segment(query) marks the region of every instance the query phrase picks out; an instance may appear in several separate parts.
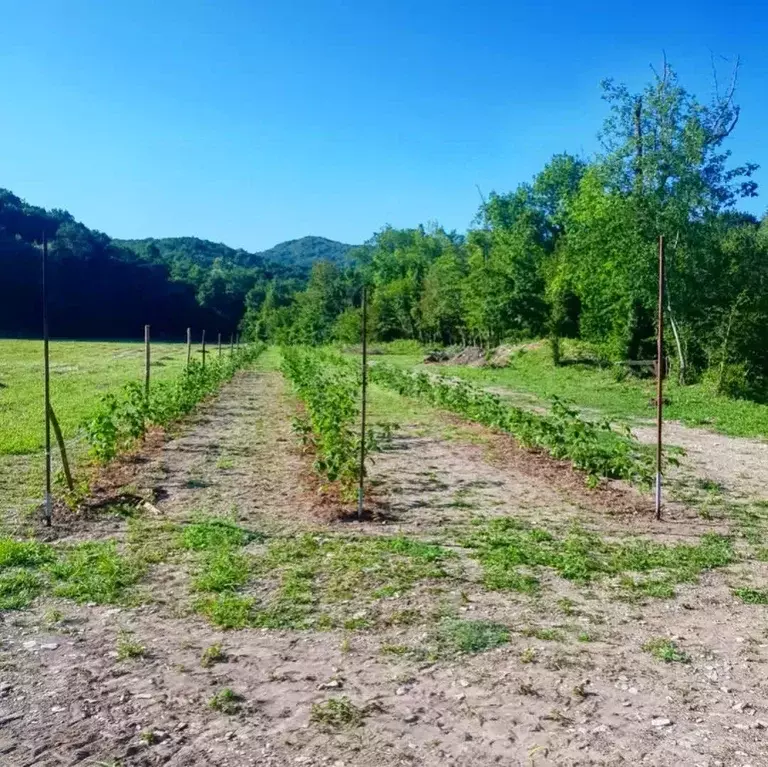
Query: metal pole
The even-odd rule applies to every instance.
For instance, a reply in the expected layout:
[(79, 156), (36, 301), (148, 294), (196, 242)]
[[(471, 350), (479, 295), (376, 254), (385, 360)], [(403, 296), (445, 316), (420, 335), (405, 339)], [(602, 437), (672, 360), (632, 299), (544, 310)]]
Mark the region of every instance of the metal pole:
[(205, 338), (206, 332), (203, 328), (202, 335), (202, 350), (201, 348), (202, 356), (202, 366), (205, 367), (206, 347), (206, 343)]
[(148, 404), (150, 396), (150, 366), (151, 362), (150, 339), (150, 325), (145, 325), (144, 330), (145, 354), (145, 398)]
[(361, 421), (360, 464), (358, 498), (358, 518), (362, 518), (364, 502), (365, 453), (366, 433), (366, 401), (367, 379), (367, 291), (365, 286), (363, 286), (362, 299), (362, 388)]
[(219, 331), (218, 336), (218, 356), (220, 359), (222, 352), (222, 345), (221, 334)]
[(232, 357), (234, 352), (234, 334), (231, 334), (230, 339), (230, 357)]
[(44, 377), (45, 423), (45, 486), (44, 519), (46, 527), (50, 527), (52, 523), (51, 436), (50, 413), (50, 381), (49, 348), (48, 307), (47, 282), (47, 266), (48, 250), (46, 236), (43, 232), (42, 275), (43, 330)]
[(657, 332), (657, 436), (656, 469), (655, 515), (657, 520), (661, 520), (662, 502), (662, 441), (663, 419), (663, 394), (664, 360), (663, 350), (664, 320), (663, 308), (664, 292), (664, 238), (662, 234), (659, 238), (658, 265), (659, 269), (658, 284), (658, 309)]
[(191, 337), (191, 328), (188, 327), (186, 336), (187, 340), (187, 367), (190, 365), (191, 357), (192, 338)]

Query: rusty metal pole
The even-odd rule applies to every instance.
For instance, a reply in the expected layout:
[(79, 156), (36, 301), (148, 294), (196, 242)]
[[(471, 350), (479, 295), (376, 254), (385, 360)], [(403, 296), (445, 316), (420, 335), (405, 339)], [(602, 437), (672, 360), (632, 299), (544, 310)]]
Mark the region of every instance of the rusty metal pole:
[(150, 335), (150, 325), (145, 325), (144, 330), (145, 354), (145, 398), (148, 405), (150, 396), (150, 372), (151, 358)]
[(657, 520), (661, 520), (662, 504), (662, 455), (663, 403), (664, 353), (663, 354), (664, 318), (663, 302), (664, 298), (664, 238), (662, 234), (659, 238), (658, 265), (659, 270), (658, 283), (658, 309), (657, 332), (657, 434), (656, 469), (655, 516)]
[(361, 421), (360, 461), (359, 478), (358, 501), (358, 519), (362, 518), (364, 507), (365, 454), (366, 440), (366, 403), (367, 381), (367, 291), (364, 284), (362, 294), (362, 388)]
[(44, 377), (44, 393), (45, 433), (45, 494), (43, 515), (45, 526), (50, 527), (52, 523), (52, 465), (51, 461), (50, 384), (49, 343), (48, 308), (47, 271), (48, 249), (46, 236), (43, 232), (42, 269), (42, 294)]

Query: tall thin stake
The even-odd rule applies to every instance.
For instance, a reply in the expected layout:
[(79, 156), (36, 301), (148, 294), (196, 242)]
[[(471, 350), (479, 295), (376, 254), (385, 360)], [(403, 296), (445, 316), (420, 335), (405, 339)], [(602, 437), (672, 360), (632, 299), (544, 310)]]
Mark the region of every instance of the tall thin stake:
[(218, 336), (218, 357), (220, 358), (222, 354), (222, 341), (221, 334), (219, 331)]
[(151, 361), (150, 338), (150, 325), (145, 325), (144, 330), (145, 354), (145, 398), (148, 404), (150, 396), (150, 369)]
[(191, 360), (192, 338), (191, 333), (191, 328), (188, 327), (186, 332), (187, 352), (187, 358), (186, 362), (188, 368)]
[(362, 388), (361, 421), (360, 460), (358, 499), (358, 518), (361, 518), (363, 513), (364, 497), (366, 430), (366, 402), (367, 380), (367, 291), (365, 286), (363, 286), (362, 299)]
[(206, 332), (203, 328), (202, 335), (201, 349), (202, 357), (202, 366), (205, 367), (206, 349), (206, 338), (205, 340)]
[(50, 399), (49, 335), (48, 318), (47, 271), (48, 250), (46, 236), (43, 232), (42, 273), (43, 332), (44, 376), (44, 388), (45, 438), (45, 485), (44, 518), (45, 525), (51, 527), (52, 521), (51, 435), (50, 412), (51, 408)]
[(230, 357), (232, 357), (234, 352), (234, 334), (231, 334), (230, 339)]
[(662, 441), (663, 419), (663, 394), (664, 362), (663, 347), (664, 325), (664, 310), (663, 306), (664, 296), (664, 238), (661, 234), (659, 241), (658, 309), (657, 332), (657, 436), (656, 469), (655, 515), (657, 520), (661, 520), (662, 504)]

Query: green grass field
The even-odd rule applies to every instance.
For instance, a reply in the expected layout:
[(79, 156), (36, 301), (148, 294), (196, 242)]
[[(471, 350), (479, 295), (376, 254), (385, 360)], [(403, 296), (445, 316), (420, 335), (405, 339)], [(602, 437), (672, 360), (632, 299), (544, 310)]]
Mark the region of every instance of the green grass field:
[[(580, 345), (565, 342), (564, 346), (563, 365), (554, 368), (547, 344), (517, 354), (508, 367), (498, 369), (451, 365), (421, 366), (421, 356), (413, 354), (389, 354), (372, 357), (405, 367), (416, 367), (462, 378), (482, 387), (501, 387), (525, 396), (512, 398), (518, 406), (547, 405), (553, 395), (573, 402), (580, 408), (598, 411), (613, 419), (630, 422), (655, 418), (655, 382), (650, 379), (629, 378), (621, 382), (616, 381), (611, 369), (594, 366), (589, 360), (579, 361)], [(768, 405), (716, 395), (708, 384), (681, 386), (669, 379), (665, 385), (665, 396), (670, 402), (665, 408), (665, 418), (678, 420), (690, 426), (699, 426), (733, 436), (752, 437), (768, 437)]]
[[(105, 392), (117, 390), (129, 380), (143, 380), (144, 362), (144, 348), (142, 343), (52, 341), (50, 346), (51, 374), (51, 400), (65, 438), (73, 437), (82, 421), (92, 410), (97, 401)], [(36, 341), (0, 340), (0, 455), (23, 455), (42, 449), (44, 440), (42, 342)], [(156, 380), (173, 377), (184, 367), (187, 348), (182, 344), (159, 344), (152, 344), (151, 376)]]
[[(0, 340), (0, 513), (9, 509), (26, 509), (41, 501), (43, 482), (43, 448), (44, 442), (42, 341)], [(76, 438), (81, 423), (93, 410), (100, 397), (106, 392), (119, 390), (129, 380), (143, 380), (144, 362), (143, 343), (110, 342), (52, 341), (50, 349), (51, 369), (51, 400), (70, 452), (70, 458), (76, 461), (86, 452), (86, 445)], [(185, 344), (152, 344), (151, 380), (161, 380), (173, 377), (181, 371), (186, 361)], [(54, 471), (60, 466), (57, 449), (54, 442)]]

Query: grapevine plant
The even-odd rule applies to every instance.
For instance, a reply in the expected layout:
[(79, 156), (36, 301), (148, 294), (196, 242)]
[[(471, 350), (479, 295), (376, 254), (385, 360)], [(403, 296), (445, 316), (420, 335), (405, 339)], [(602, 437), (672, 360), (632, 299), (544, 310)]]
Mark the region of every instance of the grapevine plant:
[(607, 421), (596, 423), (583, 420), (576, 411), (558, 398), (554, 397), (550, 415), (541, 415), (504, 403), (500, 397), (462, 381), (420, 372), (406, 371), (386, 363), (378, 363), (370, 367), (370, 377), (373, 382), (394, 390), (404, 396), (425, 400), (432, 405), (451, 411), (487, 426), (509, 433), (524, 447), (542, 449), (555, 458), (569, 460), (573, 467), (586, 473), (588, 484), (593, 487), (603, 478), (622, 479), (645, 486), (650, 483), (655, 471), (651, 454), (632, 438), (628, 428), (621, 434), (616, 433)]
[[(343, 499), (352, 499), (360, 478), (360, 442), (359, 427), (361, 382), (359, 368), (331, 351), (297, 346), (282, 349), (282, 371), (291, 382), (296, 393), (303, 403), (306, 412), (294, 420), (294, 428), (316, 455), (314, 469), (318, 474), (337, 486)], [(381, 428), (371, 427), (366, 432), (366, 456), (378, 448)]]
[(123, 449), (142, 437), (151, 426), (165, 426), (179, 419), (193, 410), (197, 404), (215, 392), (240, 369), (257, 358), (265, 346), (257, 344), (242, 347), (230, 355), (214, 359), (204, 364), (193, 359), (177, 379), (157, 383), (152, 386), (150, 398), (146, 397), (143, 386), (137, 382), (128, 382), (117, 396), (111, 393), (104, 395), (92, 415), (83, 425), (92, 456), (100, 463), (106, 463), (112, 459)]

